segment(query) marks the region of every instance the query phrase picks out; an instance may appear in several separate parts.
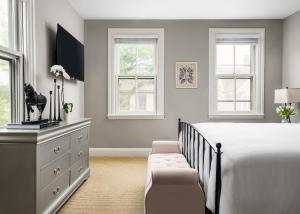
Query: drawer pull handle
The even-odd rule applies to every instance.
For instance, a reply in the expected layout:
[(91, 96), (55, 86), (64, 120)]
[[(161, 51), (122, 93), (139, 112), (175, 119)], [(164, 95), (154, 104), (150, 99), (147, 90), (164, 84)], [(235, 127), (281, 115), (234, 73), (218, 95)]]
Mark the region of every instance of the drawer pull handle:
[(80, 157), (84, 154), (83, 153), (81, 150), (78, 154), (78, 157)]
[(82, 135), (78, 137), (77, 136), (77, 141), (81, 141), (83, 137)]
[(53, 194), (56, 195), (60, 192), (60, 187), (58, 186), (54, 191), (53, 189)]
[(57, 168), (53, 170), (55, 175), (61, 174), (60, 173), (60, 167)]
[(60, 152), (60, 146), (58, 146), (54, 148), (54, 153), (56, 154)]
[(81, 172), (83, 168), (81, 166), (78, 170), (79, 174)]

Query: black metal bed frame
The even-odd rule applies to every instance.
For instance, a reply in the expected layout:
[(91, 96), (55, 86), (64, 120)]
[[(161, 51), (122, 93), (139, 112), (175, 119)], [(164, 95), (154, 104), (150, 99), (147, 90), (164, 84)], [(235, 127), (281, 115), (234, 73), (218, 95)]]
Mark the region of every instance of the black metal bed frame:
[[(199, 161), (202, 157), (202, 174), (204, 178), (205, 160), (204, 158), (206, 149), (209, 149), (209, 173), (211, 172), (212, 152), (216, 153), (216, 177), (215, 200), (215, 214), (219, 214), (219, 210), (221, 191), (221, 183), (222, 185), (221, 176), (221, 143), (217, 143), (216, 145), (212, 145), (211, 143), (207, 141), (203, 135), (190, 124), (186, 122), (182, 122), (180, 118), (178, 120), (178, 137), (182, 145), (181, 146), (183, 155), (185, 156), (190, 166), (200, 172), (200, 163)], [(200, 154), (200, 146), (202, 146), (204, 151)], [(207, 214), (212, 212), (210, 210), (206, 209)], [(197, 143), (195, 140), (197, 135)], [(197, 164), (195, 164), (195, 160), (197, 160)], [(205, 179), (202, 180), (203, 185)], [(201, 139), (202, 137), (202, 143), (200, 139)]]

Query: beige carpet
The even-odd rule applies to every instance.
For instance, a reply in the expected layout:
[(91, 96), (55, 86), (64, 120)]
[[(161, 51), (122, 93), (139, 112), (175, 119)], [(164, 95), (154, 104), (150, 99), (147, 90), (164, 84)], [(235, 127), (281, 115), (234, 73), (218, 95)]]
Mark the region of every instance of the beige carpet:
[(90, 164), (91, 176), (73, 195), (61, 209), (58, 213), (63, 214), (96, 213), (99, 214), (144, 214), (144, 188), (146, 173), (146, 158), (90, 158)]

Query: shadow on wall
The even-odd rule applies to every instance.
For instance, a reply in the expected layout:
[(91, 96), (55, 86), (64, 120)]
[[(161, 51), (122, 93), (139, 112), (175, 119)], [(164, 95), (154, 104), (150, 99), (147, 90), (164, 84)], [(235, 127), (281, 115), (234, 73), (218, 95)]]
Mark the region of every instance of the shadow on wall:
[[(47, 54), (49, 57), (48, 63), (50, 63), (46, 66), (50, 68), (50, 67), (55, 64), (55, 57), (56, 39), (56, 33), (50, 25), (51, 24), (46, 23), (46, 42), (47, 40), (46, 51), (48, 52)], [(50, 75), (49, 73), (48, 75)]]

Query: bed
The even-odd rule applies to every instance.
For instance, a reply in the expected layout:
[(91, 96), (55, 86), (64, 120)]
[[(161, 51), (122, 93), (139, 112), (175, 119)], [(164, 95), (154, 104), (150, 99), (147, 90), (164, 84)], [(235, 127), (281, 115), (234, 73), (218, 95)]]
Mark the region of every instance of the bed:
[(205, 123), (191, 124), (183, 122), (179, 119), (178, 130), (178, 135), (182, 151), (190, 165), (199, 171), (200, 177), (200, 182), (205, 192), (207, 213), (226, 214), (293, 214), (300, 213), (300, 124), (260, 123)]

